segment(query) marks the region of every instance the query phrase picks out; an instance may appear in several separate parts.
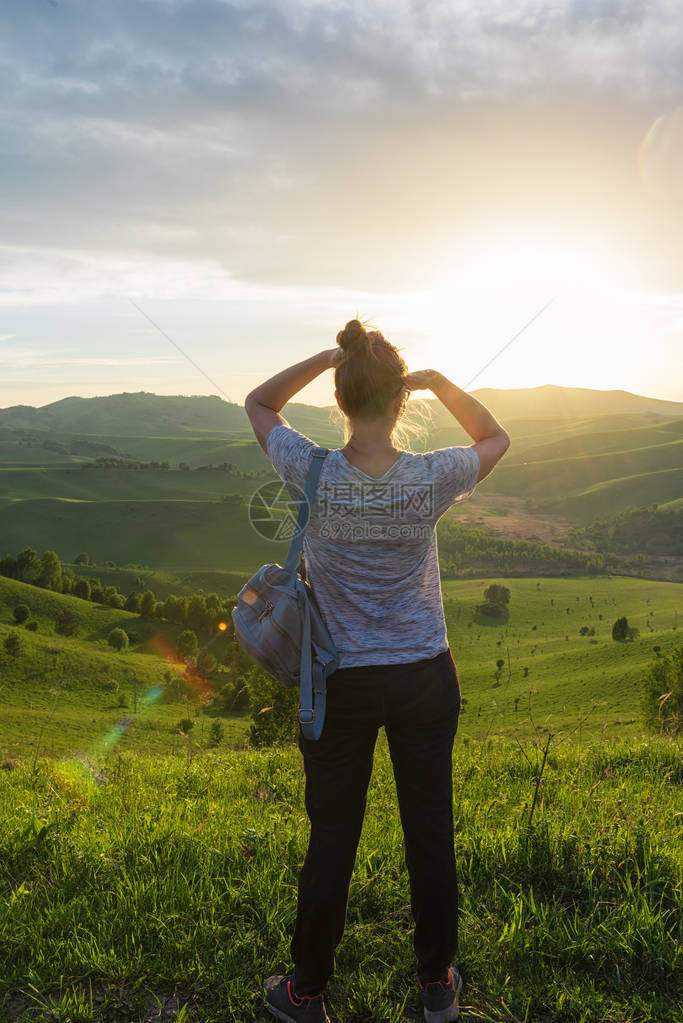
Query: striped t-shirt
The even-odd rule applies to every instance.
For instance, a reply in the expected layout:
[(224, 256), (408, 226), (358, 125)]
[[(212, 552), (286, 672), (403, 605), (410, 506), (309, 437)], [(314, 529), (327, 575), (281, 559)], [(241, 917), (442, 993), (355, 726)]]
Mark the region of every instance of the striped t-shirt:
[[(353, 466), (339, 449), (331, 450), (325, 460), (303, 544), (306, 573), (320, 610), (340, 656), (340, 668), (367, 665), (408, 663), (435, 656), (448, 648), (438, 566), (435, 523), (451, 505), (473, 493), (481, 464), (474, 447), (451, 447), (424, 453), (401, 452), (394, 464), (378, 479)], [(290, 427), (277, 425), (268, 433), (267, 449), (274, 468), (283, 481), (303, 489), (315, 443)]]

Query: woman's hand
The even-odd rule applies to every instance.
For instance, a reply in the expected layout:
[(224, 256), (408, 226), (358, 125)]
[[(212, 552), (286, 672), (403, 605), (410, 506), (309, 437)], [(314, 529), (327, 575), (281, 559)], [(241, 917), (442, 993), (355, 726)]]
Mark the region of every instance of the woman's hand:
[(338, 346), (337, 347), (324, 351), (321, 355), (325, 356), (328, 368), (335, 369), (339, 363), (343, 353), (342, 349)]
[(410, 372), (405, 378), (405, 387), (410, 391), (425, 389), (430, 389), (435, 380), (438, 375), (438, 371), (431, 369)]

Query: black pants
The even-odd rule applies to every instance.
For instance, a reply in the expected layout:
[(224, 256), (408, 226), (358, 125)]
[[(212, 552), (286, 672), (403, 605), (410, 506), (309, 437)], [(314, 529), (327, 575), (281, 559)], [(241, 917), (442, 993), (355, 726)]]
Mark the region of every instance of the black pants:
[(385, 727), (395, 778), (409, 874), (418, 978), (424, 983), (444, 977), (457, 949), (458, 911), (452, 804), (452, 750), (460, 708), (460, 681), (449, 649), (435, 657), (408, 664), (339, 669), (329, 677), (326, 722), (318, 742), (299, 737), (306, 777), (305, 802), (312, 829), (308, 850), (299, 878), (297, 921), (291, 945), (297, 995), (316, 994), (323, 990), (335, 966), (334, 952), (344, 932), (349, 887), (366, 806), (366, 794), (372, 771), (374, 750), (379, 728)]

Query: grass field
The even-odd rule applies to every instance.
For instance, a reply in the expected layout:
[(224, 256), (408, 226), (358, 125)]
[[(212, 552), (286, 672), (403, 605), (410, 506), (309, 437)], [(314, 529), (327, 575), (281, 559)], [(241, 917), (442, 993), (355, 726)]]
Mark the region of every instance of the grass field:
[[(114, 754), (96, 767), (83, 760), (28, 762), (0, 774), (0, 916), (3, 968), (0, 978), (0, 1013), (8, 1023), (50, 1020), (66, 1023), (170, 1020), (243, 1023), (266, 1019), (260, 988), (263, 977), (289, 968), (289, 941), (294, 921), (297, 877), (309, 834), (303, 803), (304, 784), (298, 749), (203, 754), (190, 758)], [(461, 894), (459, 967), (464, 978), (462, 1019), (492, 1023), (676, 1023), (680, 1018), (680, 955), (677, 932), (681, 893), (680, 848), (680, 751), (661, 740), (627, 746), (602, 743), (551, 750), (541, 777), (537, 751), (485, 743), (457, 744), (454, 759), (455, 827)], [(411, 940), (410, 898), (391, 768), (386, 748), (380, 743), (350, 896), (346, 931), (326, 998), (333, 1023), (393, 1023), (420, 1019)], [(530, 822), (530, 811), (536, 787), (540, 793)]]
[[(464, 744), (490, 738), (530, 738), (545, 729), (563, 735), (640, 739), (643, 735), (640, 707), (640, 681), (655, 657), (654, 645), (665, 655), (682, 641), (678, 624), (680, 585), (629, 578), (594, 578), (568, 579), (505, 579), (511, 593), (507, 620), (494, 625), (476, 613), (489, 580), (444, 582), (444, 600), (451, 648), (458, 668), (464, 702), (459, 733)], [(22, 656), (15, 660), (0, 647), (0, 757), (32, 757), (37, 747), (44, 753), (94, 756), (113, 740), (122, 750), (166, 752), (187, 747), (186, 740), (178, 735), (177, 722), (188, 713), (197, 719), (191, 744), (207, 742), (211, 720), (202, 709), (213, 688), (187, 693), (174, 687), (174, 644), (180, 629), (160, 621), (149, 622), (131, 614), (0, 578), (0, 645), (9, 631), (19, 632), (25, 644)], [(66, 605), (79, 617), (78, 635), (68, 638), (54, 634), (54, 617)], [(227, 743), (242, 745), (250, 722), (244, 714), (225, 719)], [(618, 643), (611, 639), (612, 623), (623, 614), (641, 634), (632, 642)], [(13, 624), (13, 606), (27, 602), (40, 628), (35, 634)], [(118, 655), (107, 645), (106, 637), (113, 627), (121, 627), (134, 637), (129, 651)], [(209, 647), (220, 660), (229, 639), (219, 636)], [(129, 706), (123, 710), (116, 705), (119, 694), (125, 695)], [(580, 636), (580, 627), (595, 628), (595, 636)], [(221, 687), (220, 672), (211, 686)], [(505, 661), (499, 672), (495, 662)]]

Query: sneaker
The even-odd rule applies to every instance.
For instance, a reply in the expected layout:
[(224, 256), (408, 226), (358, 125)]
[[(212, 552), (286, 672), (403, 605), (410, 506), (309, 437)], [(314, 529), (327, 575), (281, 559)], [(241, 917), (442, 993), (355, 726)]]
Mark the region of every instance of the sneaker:
[(459, 994), (462, 987), (462, 980), (456, 968), (451, 966), (445, 979), (424, 984), (418, 980), (421, 998), (424, 1008), (424, 1018), (427, 1023), (449, 1023), (458, 1019), (459, 1015)]
[(315, 996), (306, 996), (296, 997), (294, 987), (294, 979), (293, 974), (270, 976), (264, 983), (264, 991), (267, 1009), (275, 1016), (286, 1023), (330, 1023), (324, 1004), (322, 993)]

